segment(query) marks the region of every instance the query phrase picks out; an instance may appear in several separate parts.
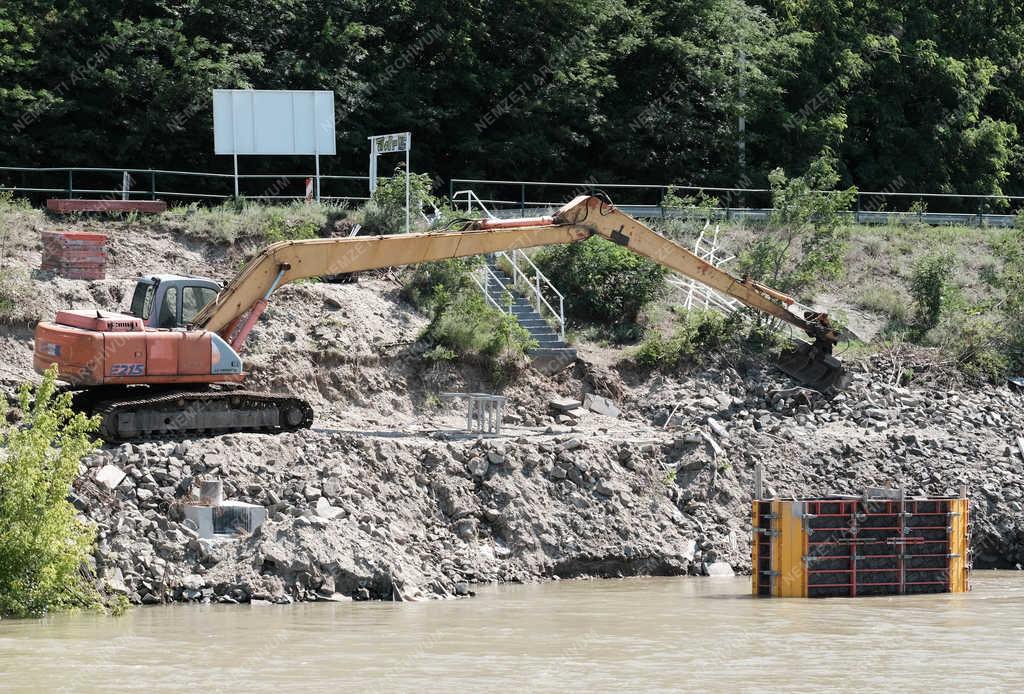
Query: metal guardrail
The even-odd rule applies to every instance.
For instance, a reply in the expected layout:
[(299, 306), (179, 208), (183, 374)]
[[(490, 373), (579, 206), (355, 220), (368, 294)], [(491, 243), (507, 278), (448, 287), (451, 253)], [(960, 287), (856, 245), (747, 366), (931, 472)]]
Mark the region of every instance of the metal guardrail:
[[(559, 207), (576, 195), (595, 189), (614, 191), (620, 208), (641, 217), (703, 217), (722, 220), (739, 219), (764, 220), (773, 211), (771, 207), (751, 205), (747, 199), (759, 196), (768, 203), (770, 189), (623, 183), (529, 181), (451, 178), (448, 199), (484, 209), (488, 215), (505, 217), (541, 213)], [(154, 199), (223, 201), (234, 198), (231, 183), (235, 175), (228, 173), (116, 167), (22, 167), (0, 166), (0, 191), (22, 194), (54, 194), (69, 198), (85, 195), (106, 196), (112, 199)], [(1007, 210), (1024, 211), (1024, 196), (908, 192), (884, 190), (857, 192), (855, 208), (848, 211), (856, 222), (865, 224), (918, 222), (931, 225), (1014, 226), (1016, 217)], [(270, 185), (242, 197), (266, 201), (305, 200), (305, 194), (287, 194), (287, 190), (303, 185), (307, 178), (315, 178), (315, 172), (286, 174), (238, 174), (243, 181), (270, 181)], [(335, 190), (321, 198), (328, 202), (366, 202), (369, 176), (357, 175), (321, 175), (319, 179)], [(660, 204), (669, 187), (678, 192), (713, 194), (722, 205), (712, 208), (674, 208)], [(907, 208), (913, 201), (921, 204), (940, 200), (958, 209), (935, 211), (885, 208), (892, 200)], [(482, 197), (468, 187), (518, 192), (514, 197), (500, 196)], [(173, 179), (205, 182), (199, 185), (176, 189)], [(527, 191), (561, 191), (558, 195), (528, 196)]]
[(459, 205), (465, 205), (465, 212), (472, 213), (475, 205), (488, 219), (495, 219), (497, 218), (484, 204), (477, 196), (473, 190), (466, 189), (454, 192), (450, 196), (450, 201), (453, 207), (457, 209)]
[[(502, 250), (496, 254), (499, 258), (503, 258), (511, 265), (513, 285), (518, 290), (527, 296), (528, 300), (533, 299), (534, 307), (539, 315), (544, 316), (546, 307), (548, 313), (557, 324), (560, 339), (565, 341), (564, 297), (554, 286), (551, 282), (539, 269), (522, 249), (514, 249), (509, 253)], [(546, 287), (556, 298), (560, 309), (556, 311), (551, 304), (544, 296), (542, 286)], [(532, 270), (532, 279), (523, 268), (524, 265)]]
[[(233, 192), (227, 193), (210, 192), (209, 184), (202, 190), (173, 190), (168, 186), (159, 184), (171, 178), (202, 179), (218, 183), (234, 181), (234, 175), (230, 173), (204, 172), (153, 169), (80, 167), (18, 167), (0, 166), (0, 190), (16, 193), (40, 193), (57, 194), (67, 198), (85, 195), (99, 195), (114, 199), (131, 199), (228, 200), (234, 198)], [(306, 178), (316, 178), (314, 173), (290, 174), (238, 174), (240, 180), (265, 180), (273, 182), (255, 193), (243, 197), (256, 200), (304, 200), (306, 195), (281, 194), (287, 189), (305, 185)], [(369, 180), (368, 176), (348, 175), (320, 175), (320, 181), (347, 181), (360, 182), (365, 191)], [(348, 201), (365, 201), (369, 197), (365, 195), (352, 194), (348, 195), (323, 195), (320, 200), (337, 202)], [(43, 178), (52, 185), (12, 185), (11, 180), (20, 176), (24, 180), (32, 176), (36, 182)], [(96, 182), (108, 177), (113, 177), (111, 188), (96, 187)], [(53, 179), (60, 177), (61, 187), (52, 186)]]
[[(770, 202), (770, 188), (731, 188), (708, 186), (679, 186), (664, 184), (634, 184), (586, 182), (558, 182), (455, 178), (450, 181), (450, 191), (473, 185), (478, 192), (487, 190), (492, 195), (477, 197), (481, 204), (489, 207), (499, 217), (532, 216), (549, 212), (560, 207), (577, 195), (596, 189), (611, 191), (618, 207), (633, 215), (647, 218), (698, 217), (722, 220), (742, 219), (765, 220), (773, 211), (772, 207), (749, 205), (750, 198), (760, 198), (766, 203)], [(930, 225), (971, 225), (1009, 227), (1014, 226), (1017, 215), (998, 211), (1015, 209), (1024, 213), (1024, 196), (883, 191), (857, 191), (855, 208), (847, 211), (856, 222), (865, 224), (918, 222)], [(667, 207), (660, 203), (669, 188), (681, 193), (714, 194), (721, 206), (708, 208), (689, 208)], [(960, 206), (962, 210), (930, 211), (907, 209), (884, 209), (888, 205), (911, 208), (915, 202), (919, 206), (935, 200), (945, 200), (948, 206)], [(557, 196), (547, 197), (545, 191), (565, 191)], [(833, 194), (839, 191), (818, 191), (824, 194)], [(514, 193), (510, 197), (499, 193)]]
[[(1015, 226), (1016, 216), (1007, 214), (933, 213), (926, 212), (860, 211), (851, 210), (847, 212), (855, 223), (868, 225), (879, 224), (904, 224), (918, 222), (931, 226), (977, 226), (1009, 228)], [(619, 208), (635, 217), (660, 219), (708, 219), (716, 221), (748, 220), (755, 221), (766, 221), (774, 210), (770, 208), (676, 208), (653, 205), (641, 205), (619, 204)], [(530, 202), (530, 207), (492, 208), (495, 216), (501, 218), (530, 217), (548, 214), (560, 207), (561, 203)], [(485, 199), (483, 202), (495, 205), (502, 201)]]

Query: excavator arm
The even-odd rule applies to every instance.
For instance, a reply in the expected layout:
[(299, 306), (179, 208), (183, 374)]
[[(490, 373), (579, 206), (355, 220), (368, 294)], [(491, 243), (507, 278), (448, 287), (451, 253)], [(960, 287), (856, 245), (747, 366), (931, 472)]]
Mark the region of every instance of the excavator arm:
[(288, 241), (270, 245), (248, 263), (212, 302), (196, 315), (193, 325), (218, 333), (239, 349), (275, 290), (284, 284), (306, 278), (486, 254), (513, 249), (570, 243), (598, 235), (737, 300), (751, 308), (795, 326), (813, 338), (813, 344), (800, 346), (780, 364), (787, 373), (824, 390), (832, 387), (843, 377), (840, 363), (830, 356), (838, 337), (825, 314), (807, 313), (800, 317), (788, 309), (795, 303), (792, 298), (751, 280), (737, 278), (707, 262), (675, 242), (664, 237), (601, 198), (585, 195), (573, 199), (550, 217), (504, 220), (479, 220), (468, 222), (462, 230), (366, 237)]

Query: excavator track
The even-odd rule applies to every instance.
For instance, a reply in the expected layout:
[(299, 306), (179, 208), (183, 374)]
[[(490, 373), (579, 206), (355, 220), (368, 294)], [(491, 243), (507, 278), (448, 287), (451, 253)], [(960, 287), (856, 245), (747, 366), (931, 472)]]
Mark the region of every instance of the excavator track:
[(298, 430), (312, 426), (314, 412), (308, 402), (291, 396), (240, 390), (167, 391), (145, 397), (126, 397), (83, 403), (83, 409), (101, 417), (99, 436), (109, 442), (113, 442), (165, 436), (211, 435), (235, 432), (262, 432), (275, 433)]

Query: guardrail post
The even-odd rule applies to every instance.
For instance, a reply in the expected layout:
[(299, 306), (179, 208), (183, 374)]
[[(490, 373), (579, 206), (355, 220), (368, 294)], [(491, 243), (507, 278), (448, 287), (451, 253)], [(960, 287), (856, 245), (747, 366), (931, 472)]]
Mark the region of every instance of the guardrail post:
[(151, 200), (156, 200), (156, 173), (150, 168), (150, 194)]
[(521, 216), (525, 215), (525, 184), (521, 184), (520, 189), (520, 208)]
[(454, 195), (455, 179), (449, 179), (449, 199), (450, 203), (454, 208)]
[(978, 226), (983, 226), (983, 216), (984, 198), (979, 199), (978, 208)]
[(67, 189), (66, 193), (68, 198), (71, 199), (73, 196), (73, 169), (68, 169), (67, 185)]

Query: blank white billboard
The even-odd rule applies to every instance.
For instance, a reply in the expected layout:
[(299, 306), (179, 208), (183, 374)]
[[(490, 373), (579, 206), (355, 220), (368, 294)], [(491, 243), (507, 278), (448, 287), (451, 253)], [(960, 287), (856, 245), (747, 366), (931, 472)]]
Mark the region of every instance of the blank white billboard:
[(219, 90), (213, 90), (214, 141), (216, 154), (265, 155), (336, 155), (334, 112), (334, 95), (332, 91), (254, 90)]

